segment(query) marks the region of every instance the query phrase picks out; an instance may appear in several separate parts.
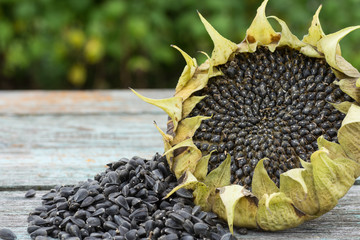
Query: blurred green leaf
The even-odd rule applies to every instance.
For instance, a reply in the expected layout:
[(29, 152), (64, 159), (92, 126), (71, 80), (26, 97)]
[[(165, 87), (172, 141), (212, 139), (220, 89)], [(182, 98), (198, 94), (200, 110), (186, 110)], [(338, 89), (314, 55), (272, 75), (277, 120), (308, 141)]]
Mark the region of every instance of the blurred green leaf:
[(29, 63), (29, 59), (27, 58), (27, 54), (25, 50), (25, 48), (22, 42), (18, 41), (13, 41), (9, 46), (6, 52), (5, 51), (6, 64), (6, 68), (11, 71), (15, 70), (17, 68), (23, 68), (27, 67)]
[[(132, 1), (106, 0), (97, 1), (81, 0), (0, 0), (0, 71), (6, 73), (6, 85), (14, 89), (27, 87), (51, 89), (62, 88), (87, 88), (102, 87), (117, 88), (138, 87), (175, 87), (177, 80), (185, 65), (181, 56), (168, 46), (175, 44), (202, 63), (206, 58), (198, 51), (204, 51), (211, 55), (213, 44), (195, 10), (199, 10), (222, 35), (235, 42), (239, 42), (244, 38), (246, 29), (250, 24), (262, 0), (234, 0), (220, 1), (216, 0), (200, 1), (187, 0), (177, 1), (155, 0)], [(269, 2), (266, 11), (267, 15), (275, 15), (286, 21), (293, 33), (301, 39), (307, 32), (314, 14), (319, 5), (324, 4), (319, 18), (325, 33), (330, 33), (351, 25), (358, 25), (360, 21), (359, 0), (350, 0), (346, 1), (332, 0), (323, 1), (319, 0), (274, 0)], [(355, 67), (360, 68), (360, 50), (358, 46), (360, 31), (355, 31), (341, 41), (342, 53)], [(278, 29), (276, 22), (270, 22)]]
[(9, 44), (10, 41), (13, 37), (13, 31), (10, 24), (6, 21), (0, 21), (0, 47), (1, 51), (4, 51), (5, 47)]

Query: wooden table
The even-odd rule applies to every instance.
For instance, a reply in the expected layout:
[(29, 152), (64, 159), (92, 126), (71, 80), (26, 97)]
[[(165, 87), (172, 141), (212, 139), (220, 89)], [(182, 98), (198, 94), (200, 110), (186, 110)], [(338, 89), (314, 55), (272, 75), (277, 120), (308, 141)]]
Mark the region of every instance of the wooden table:
[[(106, 163), (118, 160), (122, 157), (131, 157), (135, 155), (146, 157), (150, 157), (156, 152), (162, 153), (162, 139), (153, 125), (154, 120), (164, 130), (167, 116), (160, 110), (141, 101), (128, 90), (118, 91), (21, 91), (0, 92), (0, 228), (10, 228), (16, 233), (19, 239), (31, 239), (26, 232), (27, 223), (26, 219), (29, 212), (41, 203), (40, 196), (55, 185), (72, 184), (85, 180), (104, 170)], [(360, 239), (360, 185), (355, 184), (344, 198), (340, 200), (338, 206), (328, 213), (317, 219), (306, 223), (296, 228), (280, 232), (273, 233), (256, 231), (249, 231), (247, 235), (241, 237), (245, 239)], [(139, 90), (143, 95), (154, 98), (164, 98), (172, 95), (172, 90)], [(30, 187), (38, 190), (35, 198), (27, 199), (23, 196)]]

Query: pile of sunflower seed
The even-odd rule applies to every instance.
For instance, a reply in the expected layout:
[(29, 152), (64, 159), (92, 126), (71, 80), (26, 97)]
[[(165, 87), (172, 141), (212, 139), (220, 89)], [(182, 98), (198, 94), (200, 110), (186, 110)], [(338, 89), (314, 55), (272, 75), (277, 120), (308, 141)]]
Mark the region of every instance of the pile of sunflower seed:
[[(81, 182), (74, 186), (58, 186), (42, 196), (42, 205), (36, 208), (28, 217), (29, 225), (27, 229), (31, 237), (39, 239), (43, 236), (48, 236), (61, 239), (82, 239), (86, 240), (99, 239), (129, 240), (138, 239), (149, 239), (170, 240), (181, 239), (185, 240), (200, 239), (235, 239), (230, 233), (225, 222), (219, 219), (214, 213), (202, 211), (199, 206), (194, 206), (192, 193), (184, 189), (179, 189), (171, 198), (164, 199), (168, 192), (177, 185), (176, 178), (170, 171), (164, 158), (157, 154), (150, 160), (146, 160), (139, 157), (134, 157), (130, 159), (124, 158), (116, 162), (108, 164), (106, 171), (96, 175), (93, 180)], [(247, 229), (239, 229), (239, 234), (245, 234)]]

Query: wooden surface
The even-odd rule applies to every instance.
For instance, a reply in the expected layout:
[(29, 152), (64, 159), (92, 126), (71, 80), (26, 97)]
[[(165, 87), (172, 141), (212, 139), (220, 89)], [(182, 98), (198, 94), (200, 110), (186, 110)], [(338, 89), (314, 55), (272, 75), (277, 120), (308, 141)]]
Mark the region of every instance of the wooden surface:
[[(24, 198), (25, 191), (30, 188), (43, 189), (48, 189), (57, 184), (74, 184), (92, 177), (97, 173), (103, 171), (106, 163), (115, 161), (122, 157), (131, 157), (135, 155), (146, 157), (150, 157), (156, 152), (163, 152), (162, 139), (153, 125), (155, 120), (161, 128), (165, 129), (166, 117), (162, 111), (141, 101), (128, 90), (106, 91), (68, 92), (64, 91), (46, 92), (38, 91), (0, 92), (0, 228), (10, 228), (18, 235), (18, 239), (30, 239), (26, 232), (27, 225), (26, 221), (27, 215), (31, 210), (40, 204), (40, 196), (47, 191), (38, 191), (36, 197), (31, 199)], [(333, 210), (319, 218), (293, 229), (274, 233), (251, 231), (246, 235), (240, 237), (246, 239), (360, 239), (360, 185), (355, 185)], [(146, 96), (156, 98), (171, 97), (172, 90), (138, 90)]]

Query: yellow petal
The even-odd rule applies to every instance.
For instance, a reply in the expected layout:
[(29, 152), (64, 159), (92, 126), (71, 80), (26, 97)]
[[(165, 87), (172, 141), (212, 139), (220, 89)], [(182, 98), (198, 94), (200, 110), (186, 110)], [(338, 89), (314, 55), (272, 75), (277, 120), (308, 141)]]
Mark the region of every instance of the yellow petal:
[[(170, 148), (171, 150), (171, 145), (170, 143), (173, 139), (174, 138), (170, 135), (164, 133), (158, 126), (154, 121), (155, 128), (156, 127), (162, 136), (163, 138), (164, 146), (164, 150), (166, 153)], [(173, 163), (173, 152), (168, 152), (169, 153), (165, 154), (168, 164), (171, 170)]]
[(335, 160), (339, 158), (347, 158), (347, 156), (344, 150), (339, 144), (332, 142), (328, 141), (322, 136), (320, 136), (317, 140), (318, 147), (319, 149), (326, 148), (328, 152), (327, 151), (327, 155), (332, 159)]
[(183, 102), (183, 106), (182, 117), (183, 119), (187, 117), (191, 112), (196, 105), (207, 96), (193, 96), (191, 97), (190, 97)]
[(178, 190), (182, 188), (194, 189), (199, 182), (198, 181), (191, 173), (190, 171), (187, 171), (182, 177), (179, 181), (180, 182), (178, 186), (177, 186), (168, 193), (164, 198), (165, 199), (169, 197)]
[(311, 155), (311, 163), (313, 167), (313, 172), (314, 184), (320, 208), (317, 214), (320, 215), (330, 210), (336, 206), (338, 199), (344, 196), (349, 189), (353, 184), (355, 180), (355, 172), (359, 167), (357, 163), (349, 159), (345, 158), (337, 158), (336, 160), (332, 160), (328, 155), (329, 151), (325, 148), (323, 148), (315, 152)]
[(174, 152), (174, 158), (171, 170), (172, 170), (177, 178), (178, 178), (183, 175), (186, 171), (194, 172), (196, 168), (197, 163), (202, 156), (202, 154), (200, 150), (195, 146), (191, 138), (190, 139), (183, 140), (185, 141), (179, 143), (164, 153), (164, 155), (168, 154), (170, 152)]
[(207, 21), (202, 15), (198, 12), (200, 18), (206, 29), (212, 40), (214, 44), (214, 48), (212, 54), (211, 59), (213, 63), (213, 66), (217, 66), (226, 63), (231, 54), (235, 52), (238, 48), (236, 44), (225, 38), (218, 33)]
[(350, 107), (353, 103), (352, 102), (344, 101), (345, 102), (337, 103), (332, 103), (330, 104), (336, 108), (336, 109), (345, 114), (347, 114), (348, 111)]
[(264, 194), (268, 194), (269, 195), (273, 193), (278, 192), (279, 190), (275, 183), (271, 180), (267, 173), (266, 169), (264, 167), (263, 163), (264, 159), (261, 159), (257, 164), (255, 168), (253, 177), (252, 182), (252, 191), (255, 196), (259, 199), (261, 199)]
[(335, 84), (339, 85), (340, 89), (354, 99), (355, 101), (360, 102), (360, 88), (356, 87), (356, 81), (354, 78), (351, 78), (347, 79), (343, 79), (338, 82), (335, 82)]
[(175, 145), (189, 138), (192, 138), (195, 132), (199, 127), (202, 121), (208, 119), (212, 118), (211, 117), (199, 116), (194, 116), (196, 117), (186, 118), (179, 122), (178, 128), (176, 134), (173, 141), (170, 143), (173, 145)]
[(301, 53), (307, 56), (317, 58), (323, 58), (324, 56), (316, 50), (316, 48), (311, 45), (307, 45), (302, 47), (301, 46), (300, 53)]
[(293, 34), (291, 32), (287, 25), (284, 21), (280, 19), (275, 16), (270, 16), (267, 18), (272, 18), (276, 20), (281, 26), (282, 30), (281, 33), (281, 37), (279, 42), (277, 46), (276, 47), (288, 46), (294, 49), (298, 50), (302, 47), (306, 45), (301, 41)]
[(356, 82), (356, 87), (359, 87), (360, 89), (360, 78), (358, 78)]
[(199, 160), (195, 170), (193, 174), (194, 174), (195, 177), (201, 181), (204, 180), (207, 174), (208, 170), (208, 162), (211, 156), (211, 155), (215, 150), (204, 156)]
[(194, 74), (197, 67), (196, 59), (192, 58), (185, 52), (178, 47), (174, 45), (170, 45), (179, 51), (181, 53), (185, 60), (187, 64), (184, 69), (180, 77), (176, 87), (175, 90), (177, 92), (186, 85), (187, 82), (191, 79)]
[(298, 168), (292, 169), (280, 175), (280, 191), (282, 192), (293, 201), (295, 207), (305, 213), (309, 215), (315, 215), (319, 210), (319, 205), (313, 181), (312, 171), (307, 169), (301, 168), (303, 169)]
[[(240, 197), (235, 206), (234, 212), (233, 225), (240, 227), (244, 227), (253, 229), (258, 227), (256, 221), (256, 217), (258, 200), (249, 191), (245, 190), (241, 192), (245, 197)], [(229, 217), (225, 206), (218, 192), (213, 199), (212, 203), (212, 211), (216, 213), (219, 217), (228, 221)], [(230, 198), (236, 199), (237, 197), (234, 193)], [(227, 204), (231, 206), (231, 202)], [(229, 196), (231, 193), (229, 190)], [(228, 186), (224, 187), (227, 188)]]
[(354, 27), (349, 27), (341, 30), (337, 32), (327, 35), (323, 37), (318, 41), (317, 46), (318, 50), (324, 54), (327, 62), (330, 66), (342, 72), (348, 76), (353, 77), (359, 77), (360, 75), (358, 71), (349, 63), (338, 54), (337, 47), (341, 39), (351, 32), (359, 28), (360, 28), (360, 26), (352, 26)]
[(176, 98), (177, 97), (181, 97), (184, 101), (188, 99), (193, 93), (204, 88), (207, 85), (209, 77), (209, 71), (210, 65), (206, 62), (202, 64), (202, 65), (198, 67), (192, 79), (188, 81), (188, 82), (182, 89), (175, 93)]
[(193, 192), (194, 200), (194, 204), (197, 205), (201, 206), (201, 209), (204, 211), (211, 211), (212, 206), (209, 201), (209, 197), (211, 193), (214, 193), (214, 191), (210, 191), (209, 187), (204, 184), (205, 183), (200, 182), (200, 184), (198, 184)]
[(342, 123), (342, 125), (338, 132), (338, 140), (341, 146), (349, 157), (355, 161), (359, 162), (360, 164), (360, 107), (356, 105), (353, 104), (349, 109), (347, 114)]
[(231, 156), (228, 154), (225, 160), (216, 168), (209, 173), (204, 180), (204, 182), (211, 190), (215, 191), (215, 189), (223, 187), (227, 185), (230, 185), (230, 181), (231, 173), (230, 168), (231, 160)]
[(264, 0), (261, 5), (257, 10), (257, 13), (253, 21), (248, 29), (247, 28), (245, 42), (249, 43), (250, 52), (254, 52), (256, 49), (257, 45), (268, 45), (272, 43), (277, 43), (280, 39), (280, 34), (276, 33), (268, 21), (266, 16), (265, 14), (265, 10), (268, 0)]
[(250, 195), (250, 192), (242, 186), (238, 185), (230, 185), (218, 189), (220, 197), (224, 205), (226, 213), (228, 225), (231, 233), (233, 234), (233, 230), (235, 213), (235, 208), (240, 199), (246, 196)]
[(317, 42), (323, 37), (325, 36), (325, 35), (321, 27), (321, 25), (319, 19), (319, 14), (322, 7), (321, 5), (320, 5), (313, 17), (313, 19), (310, 27), (308, 31), (308, 34), (304, 36), (302, 42), (307, 43), (313, 46), (317, 46)]
[(139, 98), (146, 102), (156, 106), (160, 108), (165, 111), (172, 120), (172, 122), (174, 126), (173, 131), (175, 132), (179, 121), (181, 120), (182, 112), (182, 98), (180, 97), (174, 97), (166, 99), (153, 99), (145, 97), (136, 92), (135, 90), (131, 89)]
[(269, 231), (275, 231), (297, 226), (304, 222), (305, 218), (305, 214), (295, 208), (294, 208), (292, 200), (285, 195), (285, 194), (281, 192), (269, 194), (265, 194), (263, 198), (259, 202), (258, 210), (256, 219), (257, 223), (261, 229)]

